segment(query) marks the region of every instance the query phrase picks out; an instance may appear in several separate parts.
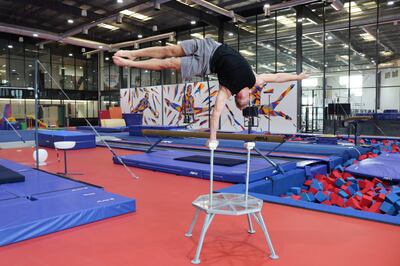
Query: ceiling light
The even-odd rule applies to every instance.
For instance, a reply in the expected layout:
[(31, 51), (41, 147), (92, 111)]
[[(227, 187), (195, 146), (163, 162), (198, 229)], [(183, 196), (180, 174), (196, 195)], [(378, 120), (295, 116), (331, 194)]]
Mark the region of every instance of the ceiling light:
[(143, 36), (142, 34), (138, 34), (138, 36), (137, 36), (139, 39), (144, 37)]
[(240, 54), (241, 53), (246, 56), (253, 56), (256, 54), (252, 52), (247, 50), (240, 50)]
[(298, 23), (302, 23), (303, 22), (303, 18), (299, 18), (297, 21)]
[(327, 40), (332, 40), (334, 38), (332, 36), (328, 35), (327, 38)]
[(146, 21), (151, 19), (151, 17), (135, 12), (134, 12), (130, 10), (127, 9), (120, 12), (120, 13), (128, 17), (136, 19), (143, 21)]
[(199, 39), (203, 39), (203, 34), (199, 33), (191, 33), (191, 36)]
[(8, 45), (7, 47), (10, 49), (14, 48), (13, 47), (13, 45)]
[(104, 23), (100, 23), (96, 26), (111, 30), (112, 31), (119, 29), (120, 28), (109, 24)]
[(38, 37), (40, 36), (36, 33), (33, 33), (33, 37)]
[(99, 45), (101, 46), (98, 46), (99, 49), (103, 49), (103, 46)]
[(263, 8), (265, 17), (267, 17), (271, 16), (271, 13), (270, 4), (265, 4)]
[(105, 60), (108, 61), (109, 59), (109, 57), (105, 57)]
[(332, 0), (331, 3), (331, 7), (337, 11), (341, 11), (342, 10), (344, 6), (341, 0)]
[(16, 72), (16, 70), (14, 69), (12, 69), (12, 72)]
[(290, 18), (283, 15), (277, 17), (277, 21), (284, 25), (288, 27), (295, 27), (296, 23), (295, 24), (296, 20), (294, 18)]
[(68, 24), (73, 24), (74, 22), (74, 20), (70, 19), (67, 20)]
[(71, 57), (74, 55), (71, 53), (67, 54)]
[(123, 20), (122, 22), (123, 18), (123, 14), (119, 13), (116, 18), (116, 23), (118, 24), (122, 24)]
[(392, 5), (394, 4), (394, 1), (388, 1), (387, 5), (391, 6)]
[(33, 66), (30, 64), (27, 66), (31, 68)]
[(195, 25), (196, 23), (195, 19), (194, 21), (193, 19), (190, 23), (192, 24), (190, 25)]
[[(351, 12), (352, 14), (357, 13), (362, 13), (362, 11), (358, 5), (354, 2), (351, 2), (350, 4), (351, 8)], [(349, 4), (348, 2), (344, 4), (344, 7), (347, 12), (349, 12)]]
[(393, 55), (393, 52), (391, 51), (381, 51), (380, 53), (384, 56), (389, 56)]
[(123, 2), (123, 0), (117, 0), (117, 3), (122, 4)]
[(374, 36), (367, 32), (365, 33), (360, 34), (360, 37), (366, 41), (368, 42), (369, 41), (375, 41), (376, 39)]
[(230, 36), (234, 36), (234, 34), (230, 32), (227, 34)]

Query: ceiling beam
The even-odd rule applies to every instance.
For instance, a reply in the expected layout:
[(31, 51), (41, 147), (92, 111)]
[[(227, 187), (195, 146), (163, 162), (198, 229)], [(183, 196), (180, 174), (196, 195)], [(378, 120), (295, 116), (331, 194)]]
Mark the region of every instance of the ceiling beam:
[(218, 28), (222, 25), (226, 31), (235, 32), (239, 31), (240, 35), (244, 37), (252, 35), (252, 33), (242, 29), (238, 29), (238, 27), (231, 23), (227, 22), (231, 20), (224, 17), (211, 15), (199, 9), (191, 7), (187, 5), (177, 1), (171, 1), (163, 4), (183, 14), (196, 18), (201, 21), (209, 25), (214, 26)]

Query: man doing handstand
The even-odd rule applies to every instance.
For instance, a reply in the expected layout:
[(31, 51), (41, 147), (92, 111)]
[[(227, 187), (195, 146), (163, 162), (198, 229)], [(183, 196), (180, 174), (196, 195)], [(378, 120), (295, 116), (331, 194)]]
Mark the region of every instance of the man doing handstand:
[[(173, 69), (181, 72), (182, 79), (186, 81), (195, 76), (204, 76), (213, 73), (217, 74), (219, 85), (219, 89), (214, 108), (212, 112), (210, 124), (210, 136), (209, 143), (217, 140), (217, 130), (220, 116), (229, 97), (234, 96), (236, 105), (241, 110), (247, 107), (251, 99), (251, 95), (257, 86), (262, 86), (267, 83), (280, 83), (297, 80), (302, 80), (309, 77), (303, 73), (296, 75), (284, 73), (270, 74), (255, 74), (246, 59), (237, 51), (225, 44), (218, 43), (212, 39), (192, 39), (183, 41), (176, 45), (155, 47), (151, 47), (137, 50), (121, 50), (115, 53), (113, 60), (116, 65), (126, 67), (138, 68), (157, 71), (167, 69)], [(142, 57), (150, 57), (151, 59), (139, 61), (135, 60)]]

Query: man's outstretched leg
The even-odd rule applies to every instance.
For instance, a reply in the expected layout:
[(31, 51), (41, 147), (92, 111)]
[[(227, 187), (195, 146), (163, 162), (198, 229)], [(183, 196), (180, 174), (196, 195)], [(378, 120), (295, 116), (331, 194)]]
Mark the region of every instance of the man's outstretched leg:
[(159, 46), (146, 48), (135, 50), (120, 50), (115, 53), (115, 56), (129, 58), (127, 59), (134, 60), (140, 57), (146, 57), (157, 58), (161, 59), (162, 58), (177, 57), (181, 57), (185, 55), (184, 51), (180, 45), (173, 45), (169, 46)]
[(150, 70), (159, 70), (168, 69), (179, 70), (181, 69), (180, 58), (155, 59), (144, 60), (140, 61), (134, 61), (117, 56), (113, 56), (113, 60), (116, 65), (123, 67), (129, 67), (145, 69)]

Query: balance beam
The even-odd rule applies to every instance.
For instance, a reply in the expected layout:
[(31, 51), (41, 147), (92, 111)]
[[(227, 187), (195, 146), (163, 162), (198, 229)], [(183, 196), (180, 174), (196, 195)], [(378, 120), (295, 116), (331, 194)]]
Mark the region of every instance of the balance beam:
[(351, 117), (345, 118), (343, 121), (350, 123), (356, 122), (360, 121), (359, 122), (371, 120), (374, 118), (371, 116), (353, 116)]
[[(220, 139), (251, 141), (275, 142), (281, 143), (285, 141), (283, 135), (274, 135), (252, 134), (243, 134), (223, 133), (217, 132), (217, 138)], [(209, 132), (202, 132), (180, 131), (158, 130), (144, 129), (142, 131), (143, 135), (149, 136), (170, 137), (184, 137), (205, 138), (209, 138), (210, 134)]]

